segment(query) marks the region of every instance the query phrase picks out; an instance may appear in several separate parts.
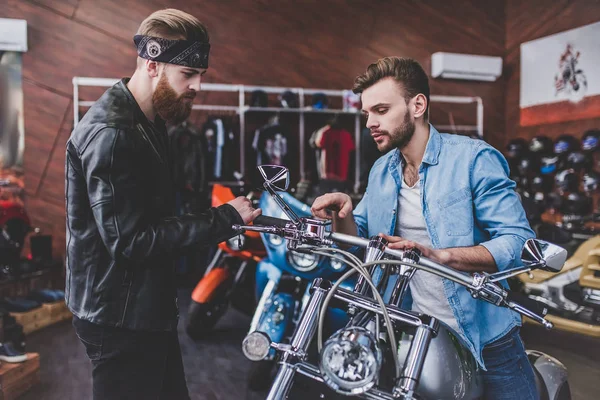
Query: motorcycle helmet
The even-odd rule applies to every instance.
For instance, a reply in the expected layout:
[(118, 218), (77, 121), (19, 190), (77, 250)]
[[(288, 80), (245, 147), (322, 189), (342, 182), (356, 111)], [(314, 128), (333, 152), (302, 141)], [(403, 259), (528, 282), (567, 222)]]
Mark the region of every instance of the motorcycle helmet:
[(579, 149), (580, 145), (578, 140), (571, 135), (566, 134), (558, 137), (554, 143), (554, 154), (559, 155), (564, 155)]
[(312, 97), (312, 107), (315, 109), (327, 109), (328, 107), (328, 96), (323, 93), (315, 93)]
[(534, 193), (540, 192), (543, 193), (548, 193), (552, 191), (554, 186), (554, 183), (550, 176), (544, 175), (537, 175), (532, 178), (531, 183), (531, 191)]
[(551, 139), (546, 136), (535, 136), (529, 143), (529, 151), (534, 154), (539, 156), (548, 155), (553, 152), (553, 143)]
[(525, 156), (519, 160), (517, 167), (518, 173), (522, 176), (526, 176), (530, 173), (536, 173), (539, 169), (539, 163), (534, 157)]
[(515, 159), (520, 158), (524, 156), (528, 150), (528, 144), (526, 140), (522, 138), (512, 139), (507, 145), (506, 148), (507, 152), (506, 154), (508, 159)]
[(559, 194), (555, 192), (550, 192), (552, 193), (549, 193), (545, 196), (546, 200), (546, 204), (548, 208), (552, 209), (559, 210), (562, 208), (564, 202), (563, 197)]
[(594, 192), (597, 192), (600, 185), (600, 174), (594, 171), (587, 171), (583, 176), (583, 189), (586, 193), (590, 194)]
[(566, 216), (577, 217), (582, 217), (590, 214), (592, 210), (592, 203), (591, 199), (583, 194), (578, 192), (574, 192), (569, 194), (565, 199), (561, 209), (562, 213)]
[(584, 133), (582, 140), (582, 150), (586, 152), (593, 152), (597, 151), (600, 147), (600, 130), (589, 130)]
[(253, 107), (268, 107), (268, 96), (266, 92), (262, 90), (254, 90), (251, 94), (250, 106)]
[(553, 173), (557, 171), (559, 167), (559, 161), (560, 163), (558, 156), (544, 156), (541, 158), (540, 165), (540, 172), (544, 175), (548, 175)]
[(288, 90), (279, 95), (279, 100), (283, 108), (298, 108), (299, 106), (298, 99), (296, 95), (296, 94), (291, 91)]
[(556, 187), (562, 191), (571, 192), (576, 192), (579, 187), (579, 178), (573, 169), (568, 169), (560, 171), (556, 174), (555, 179)]
[(590, 159), (583, 153), (579, 151), (576, 151), (569, 154), (568, 153), (566, 165), (569, 168), (571, 168), (577, 172), (584, 170), (586, 170), (590, 168), (592, 164)]

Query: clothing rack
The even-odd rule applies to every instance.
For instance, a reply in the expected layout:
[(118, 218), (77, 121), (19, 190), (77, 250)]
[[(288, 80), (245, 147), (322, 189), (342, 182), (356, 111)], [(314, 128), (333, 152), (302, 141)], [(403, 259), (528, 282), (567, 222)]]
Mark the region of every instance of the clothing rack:
[[(360, 157), (361, 153), (360, 142), (361, 129), (360, 124), (361, 112), (339, 109), (315, 109), (305, 105), (305, 97), (319, 93), (323, 93), (329, 97), (343, 97), (346, 90), (333, 90), (290, 87), (258, 86), (228, 84), (202, 83), (201, 91), (228, 92), (238, 92), (238, 105), (234, 106), (211, 104), (194, 104), (192, 110), (217, 111), (230, 111), (235, 113), (239, 116), (240, 136), (240, 150), (239, 157), (241, 174), (245, 177), (245, 120), (246, 114), (250, 112), (285, 113), (299, 113), (300, 171), (300, 177), (303, 181), (306, 177), (305, 166), (305, 114), (347, 114), (354, 115), (355, 166), (355, 174), (354, 191), (358, 192), (360, 185)], [(281, 94), (289, 90), (298, 96), (299, 108), (257, 107), (252, 107), (246, 104), (245, 94), (257, 90), (261, 90), (267, 93)], [(483, 103), (481, 97), (467, 96), (453, 96), (431, 95), (429, 100), (433, 102), (467, 104), (476, 103), (476, 125), (463, 125), (459, 126), (447, 125), (436, 126), (442, 130), (449, 129), (475, 132), (483, 139)], [(88, 77), (72, 77), (73, 89), (74, 127), (79, 121), (79, 108), (92, 106), (95, 101), (80, 101), (79, 96), (79, 87), (85, 86), (102, 87), (111, 87), (120, 79)]]

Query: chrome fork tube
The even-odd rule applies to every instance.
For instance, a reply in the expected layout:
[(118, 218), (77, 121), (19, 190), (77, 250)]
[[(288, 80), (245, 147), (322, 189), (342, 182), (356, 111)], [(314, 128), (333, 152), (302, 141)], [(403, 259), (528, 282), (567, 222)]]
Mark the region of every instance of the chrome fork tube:
[(296, 372), (295, 359), (298, 354), (305, 355), (317, 328), (319, 313), (320, 308), (326, 296), (328, 289), (320, 286), (325, 286), (319, 278), (314, 283), (315, 288), (310, 298), (291, 340), (291, 352), (283, 352), (280, 367), (267, 397), (267, 400), (278, 400), (286, 398), (292, 386), (295, 373)]
[[(365, 263), (379, 260), (383, 257), (385, 249), (387, 245), (387, 240), (379, 236), (373, 236), (370, 240), (368, 245), (365, 250), (365, 254), (364, 261)], [(361, 294), (365, 294), (367, 287), (366, 279), (361, 275), (360, 275), (355, 285), (354, 292)], [(369, 271), (372, 275), (374, 270), (377, 266), (373, 266)]]
[(439, 327), (439, 322), (434, 318), (432, 318), (429, 325), (421, 325), (416, 328), (416, 332), (407, 355), (402, 375), (398, 382), (394, 388), (394, 396), (406, 396), (410, 398), (414, 395), (417, 388), (425, 359), (433, 333), (438, 331)]

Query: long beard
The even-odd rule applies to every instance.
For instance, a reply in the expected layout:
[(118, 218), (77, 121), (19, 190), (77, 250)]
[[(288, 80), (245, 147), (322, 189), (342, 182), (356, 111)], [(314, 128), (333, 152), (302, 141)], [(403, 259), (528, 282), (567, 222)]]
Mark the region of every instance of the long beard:
[(383, 134), (387, 135), (390, 139), (386, 147), (380, 148), (379, 149), (380, 152), (385, 153), (389, 151), (394, 148), (402, 149), (409, 143), (413, 136), (415, 131), (415, 126), (414, 121), (412, 121), (408, 112), (406, 112), (402, 124), (398, 127), (390, 134), (389, 131), (382, 131)]
[(178, 95), (176, 91), (170, 85), (165, 74), (163, 74), (159, 80), (157, 87), (153, 94), (152, 99), (153, 107), (161, 118), (173, 124), (177, 124), (186, 120), (190, 115), (192, 108), (192, 101), (186, 101), (186, 96), (189, 96), (189, 94)]

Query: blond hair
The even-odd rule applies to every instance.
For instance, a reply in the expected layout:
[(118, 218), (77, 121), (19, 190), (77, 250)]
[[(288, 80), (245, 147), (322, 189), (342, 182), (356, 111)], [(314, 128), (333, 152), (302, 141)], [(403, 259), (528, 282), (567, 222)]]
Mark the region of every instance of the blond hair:
[[(385, 57), (368, 66), (366, 72), (356, 77), (353, 87), (353, 92), (359, 94), (382, 79), (392, 77), (405, 91), (405, 99), (407, 103), (412, 98), (419, 94), (423, 94), (427, 100), (427, 105), (429, 105), (430, 91), (428, 79), (427, 75), (420, 64), (414, 59), (399, 57)], [(428, 121), (429, 106), (424, 115), (424, 119)]]
[[(151, 36), (174, 40), (189, 40), (207, 43), (209, 42), (209, 35), (206, 26), (197, 18), (183, 11), (175, 9), (164, 9), (155, 12), (148, 16), (140, 25), (136, 34), (139, 35)], [(138, 57), (138, 67), (142, 65), (144, 60)]]

